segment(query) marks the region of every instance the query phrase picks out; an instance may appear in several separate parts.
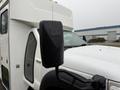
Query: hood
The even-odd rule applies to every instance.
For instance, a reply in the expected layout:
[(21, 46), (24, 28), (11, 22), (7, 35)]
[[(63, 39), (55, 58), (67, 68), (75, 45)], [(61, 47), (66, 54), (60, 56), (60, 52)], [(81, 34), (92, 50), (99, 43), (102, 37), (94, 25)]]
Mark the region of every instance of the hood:
[(97, 75), (95, 74), (100, 75), (106, 77), (108, 79), (120, 82), (120, 48), (108, 46), (90, 45), (92, 46), (88, 46), (73, 48), (69, 49), (65, 51), (64, 56), (64, 66), (72, 69), (78, 71), (88, 73), (86, 74)]

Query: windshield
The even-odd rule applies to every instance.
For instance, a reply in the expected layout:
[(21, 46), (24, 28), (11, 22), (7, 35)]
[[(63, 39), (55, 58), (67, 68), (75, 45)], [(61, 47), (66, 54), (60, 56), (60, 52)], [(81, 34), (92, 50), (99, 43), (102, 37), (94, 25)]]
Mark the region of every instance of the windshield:
[(84, 40), (80, 39), (80, 37), (74, 33), (72, 32), (70, 32), (64, 31), (64, 46), (67, 47), (72, 46), (70, 47), (79, 46), (86, 45), (87, 44)]

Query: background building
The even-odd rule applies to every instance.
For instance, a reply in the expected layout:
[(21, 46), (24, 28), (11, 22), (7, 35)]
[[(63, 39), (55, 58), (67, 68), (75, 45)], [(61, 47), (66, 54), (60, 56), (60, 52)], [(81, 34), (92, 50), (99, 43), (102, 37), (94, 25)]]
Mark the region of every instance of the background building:
[(86, 29), (76, 30), (75, 33), (76, 33), (80, 36), (86, 36), (87, 40), (96, 38), (100, 37), (104, 38), (108, 41), (115, 41), (120, 39), (120, 25), (113, 25), (115, 26), (111, 26), (99, 27)]

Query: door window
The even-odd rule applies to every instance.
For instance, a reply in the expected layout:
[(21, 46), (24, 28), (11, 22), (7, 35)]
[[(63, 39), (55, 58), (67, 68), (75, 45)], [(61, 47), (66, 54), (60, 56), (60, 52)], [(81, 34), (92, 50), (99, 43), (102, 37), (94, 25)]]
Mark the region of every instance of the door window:
[(8, 29), (8, 10), (6, 10), (1, 14), (1, 18), (0, 22), (1, 20), (1, 24), (0, 27), (1, 25), (0, 32), (2, 34), (6, 34)]
[(2, 80), (4, 84), (7, 88), (9, 90), (9, 73), (7, 68), (2, 65), (1, 66), (2, 76)]
[(34, 62), (36, 49), (37, 43), (36, 39), (33, 33), (30, 33), (28, 39), (26, 48), (25, 59), (24, 72), (25, 70), (24, 74), (25, 72), (25, 78), (32, 83), (34, 82)]

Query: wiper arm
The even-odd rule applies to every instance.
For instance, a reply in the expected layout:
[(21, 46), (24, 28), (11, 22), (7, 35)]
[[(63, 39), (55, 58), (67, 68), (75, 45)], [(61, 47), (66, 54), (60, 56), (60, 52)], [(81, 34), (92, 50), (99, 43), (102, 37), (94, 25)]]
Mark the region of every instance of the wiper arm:
[(64, 50), (66, 50), (66, 49), (75, 47), (86, 46), (88, 44), (80, 44), (82, 45), (70, 46), (64, 46)]

